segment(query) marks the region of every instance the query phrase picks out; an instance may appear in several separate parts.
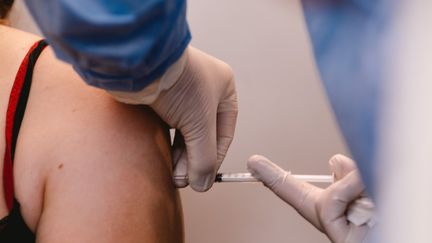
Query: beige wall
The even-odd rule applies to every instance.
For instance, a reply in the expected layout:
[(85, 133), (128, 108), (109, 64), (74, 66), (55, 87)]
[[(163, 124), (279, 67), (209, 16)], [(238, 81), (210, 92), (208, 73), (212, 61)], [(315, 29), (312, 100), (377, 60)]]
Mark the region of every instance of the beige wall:
[[(246, 171), (245, 161), (251, 154), (258, 153), (266, 155), (285, 168), (297, 173), (328, 173), (327, 159), (334, 153), (346, 151), (335, 124), (316, 72), (314, 66), (299, 2), (290, 0), (234, 0), (189, 0), (189, 22), (194, 35), (192, 44), (224, 60), (231, 65), (235, 71), (239, 95), (240, 109), (235, 139), (221, 171)], [(214, 186), (207, 194), (198, 194), (188, 189), (182, 191), (185, 215), (187, 243), (256, 243), (301, 242), (314, 243), (329, 242), (326, 238), (307, 223), (292, 209), (260, 184), (222, 184)]]
[[(334, 153), (346, 151), (334, 121), (314, 67), (299, 2), (291, 0), (189, 0), (189, 20), (193, 35), (192, 44), (224, 60), (232, 66), (236, 75), (240, 104), (240, 111), (235, 139), (221, 171), (246, 171), (245, 161), (251, 154), (260, 153), (269, 157), (283, 167), (297, 173), (328, 173), (327, 160)], [(187, 188), (182, 190), (186, 229), (186, 243), (260, 243), (295, 242), (320, 243), (329, 242), (326, 238), (307, 223), (290, 208), (260, 184), (218, 184), (205, 194), (196, 193)], [(22, 0), (18, 0), (18, 12), (12, 19), (18, 27), (28, 30), (36, 30), (22, 14)]]

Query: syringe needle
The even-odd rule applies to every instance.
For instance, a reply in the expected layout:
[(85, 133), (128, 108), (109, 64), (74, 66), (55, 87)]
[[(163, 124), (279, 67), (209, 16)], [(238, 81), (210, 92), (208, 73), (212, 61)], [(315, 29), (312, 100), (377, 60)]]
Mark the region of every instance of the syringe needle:
[[(260, 181), (256, 178), (250, 173), (218, 173), (215, 178), (215, 182), (258, 182)], [(316, 183), (333, 183), (334, 179), (332, 175), (304, 175), (292, 174), (293, 177), (299, 180), (307, 182)], [(189, 178), (186, 176), (174, 176), (174, 180), (186, 180)]]

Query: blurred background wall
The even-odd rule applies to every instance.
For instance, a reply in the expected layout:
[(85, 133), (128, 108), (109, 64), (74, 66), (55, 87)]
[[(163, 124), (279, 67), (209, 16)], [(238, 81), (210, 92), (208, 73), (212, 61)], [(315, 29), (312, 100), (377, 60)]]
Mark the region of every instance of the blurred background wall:
[[(245, 160), (252, 154), (259, 153), (267, 156), (282, 167), (295, 173), (323, 174), (329, 173), (327, 161), (335, 153), (347, 153), (321, 85), (315, 68), (299, 0), (189, 0), (188, 16), (193, 36), (192, 44), (230, 64), (235, 72), (239, 97), (239, 114), (236, 135), (221, 171), (232, 172), (246, 172)], [(279, 243), (294, 242), (321, 243), (328, 242), (327, 238), (312, 227), (293, 210), (260, 184), (216, 184), (208, 193), (200, 194), (187, 188), (181, 190), (183, 202), (187, 243)], [(37, 33), (37, 29), (29, 17), (21, 0), (16, 0), (15, 9), (10, 17), (14, 27)]]

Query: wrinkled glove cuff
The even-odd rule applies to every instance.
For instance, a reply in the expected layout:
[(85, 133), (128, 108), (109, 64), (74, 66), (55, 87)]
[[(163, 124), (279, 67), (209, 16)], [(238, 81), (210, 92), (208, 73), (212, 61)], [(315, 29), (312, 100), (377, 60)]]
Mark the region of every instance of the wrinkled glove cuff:
[(180, 58), (173, 64), (169, 67), (162, 77), (154, 81), (142, 90), (137, 92), (133, 92), (113, 91), (107, 90), (117, 101), (128, 104), (150, 104), (154, 102), (162, 91), (167, 90), (172, 87), (182, 74), (186, 64), (188, 57), (188, 47), (187, 47)]

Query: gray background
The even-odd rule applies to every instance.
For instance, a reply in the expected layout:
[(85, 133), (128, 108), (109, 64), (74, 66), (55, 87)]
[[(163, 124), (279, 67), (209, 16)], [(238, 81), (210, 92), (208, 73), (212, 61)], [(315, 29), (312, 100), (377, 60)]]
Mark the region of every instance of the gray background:
[[(221, 170), (233, 172), (246, 171), (245, 161), (252, 154), (259, 153), (267, 156), (284, 168), (293, 172), (315, 174), (329, 173), (327, 161), (335, 153), (346, 153), (346, 149), (335, 122), (316, 72), (299, 1), (293, 0), (189, 0), (188, 16), (193, 36), (192, 44), (230, 64), (235, 72), (239, 97), (239, 106), (240, 110), (235, 138)], [(209, 192), (202, 194), (196, 193), (187, 188), (181, 190), (183, 202), (186, 234), (186, 242), (191, 243), (263, 243), (292, 242), (323, 243), (328, 241), (324, 235), (317, 231), (297, 214), (292, 208), (280, 200), (260, 184), (220, 184), (214, 186)], [(17, 0), (14, 12), (11, 17), (13, 25), (22, 29), (37, 32), (36, 28), (26, 13), (21, 0)]]

